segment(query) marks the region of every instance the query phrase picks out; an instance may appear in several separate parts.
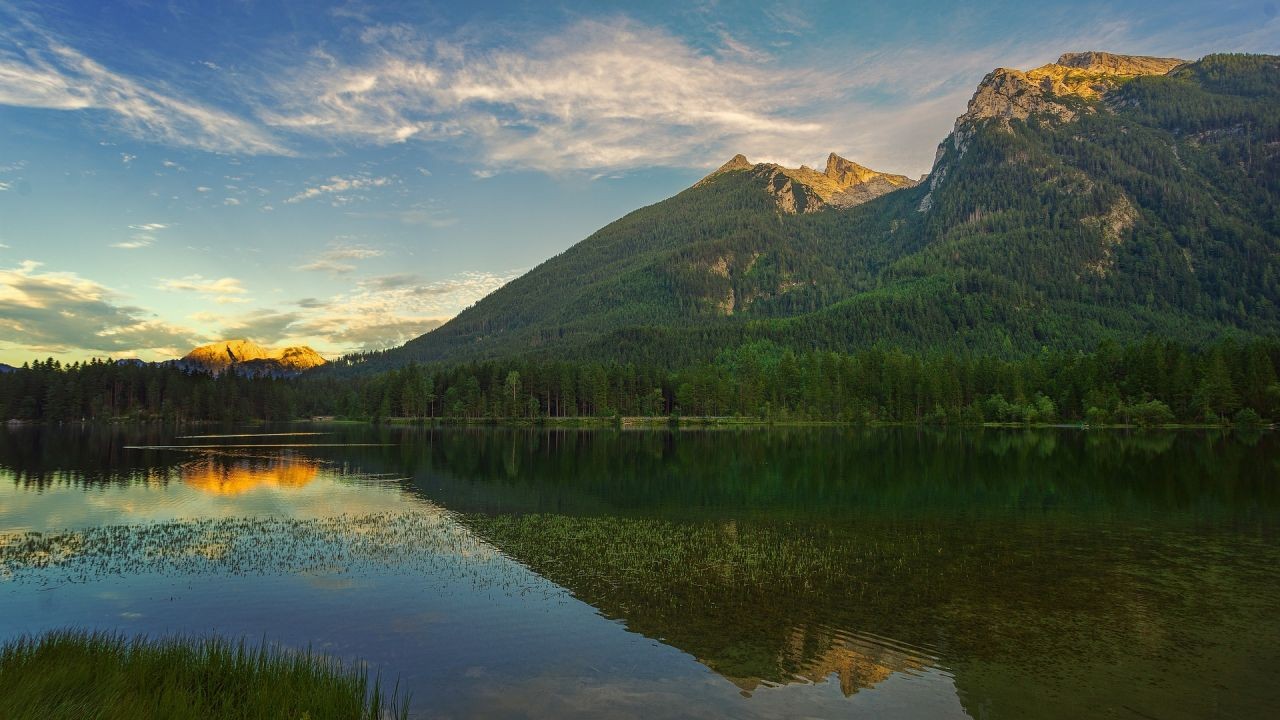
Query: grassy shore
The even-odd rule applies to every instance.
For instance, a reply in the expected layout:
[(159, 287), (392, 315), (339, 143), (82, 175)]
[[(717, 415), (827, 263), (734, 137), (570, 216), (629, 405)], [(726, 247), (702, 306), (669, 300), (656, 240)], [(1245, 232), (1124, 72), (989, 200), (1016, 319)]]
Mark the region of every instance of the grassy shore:
[(269, 720), (377, 720), (407, 717), (407, 704), (388, 694), (361, 669), (345, 667), (330, 659), (307, 652), (295, 653), (275, 647), (253, 647), (217, 638), (153, 640), (96, 632), (64, 630), (33, 638), (23, 638), (0, 645), (0, 716), (9, 720), (187, 720)]

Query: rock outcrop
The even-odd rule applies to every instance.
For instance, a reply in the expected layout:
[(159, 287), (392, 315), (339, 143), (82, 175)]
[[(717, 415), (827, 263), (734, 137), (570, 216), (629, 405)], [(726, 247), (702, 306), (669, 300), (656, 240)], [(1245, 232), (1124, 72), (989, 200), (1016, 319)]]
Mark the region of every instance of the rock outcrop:
[(325, 359), (308, 346), (296, 346), (273, 350), (267, 349), (247, 339), (237, 339), (212, 343), (195, 348), (178, 362), (183, 366), (200, 369), (218, 374), (233, 366), (240, 372), (251, 374), (295, 374), (326, 363)]
[(857, 205), (898, 189), (913, 187), (918, 182), (905, 176), (875, 171), (832, 153), (828, 157), (825, 170), (821, 172), (808, 167), (788, 168), (772, 163), (752, 164), (740, 153), (697, 184), (702, 185), (726, 173), (733, 172), (749, 172), (753, 177), (761, 180), (765, 190), (774, 197), (780, 210), (790, 214), (812, 212), (828, 207), (845, 208)]
[(1130, 79), (1145, 75), (1163, 75), (1188, 62), (1177, 58), (1123, 55), (1091, 51), (1064, 54), (1055, 62), (1027, 71), (1000, 67), (987, 75), (979, 84), (964, 113), (956, 119), (952, 135), (939, 146), (931, 173), (929, 193), (920, 201), (919, 212), (927, 212), (932, 206), (932, 192), (945, 178), (946, 168), (940, 164), (949, 145), (963, 155), (979, 123), (992, 119), (1007, 128), (1010, 122), (1034, 116), (1054, 122), (1065, 123), (1073, 120), (1082, 112), (1095, 112), (1098, 101)]
[(964, 114), (957, 119), (955, 127), (957, 135), (964, 135), (965, 128), (976, 121), (991, 118), (1007, 123), (1011, 120), (1024, 120), (1032, 115), (1039, 115), (1066, 122), (1074, 119), (1082, 107), (1071, 98), (1089, 101), (1098, 100), (1126, 80), (1143, 75), (1164, 75), (1187, 61), (1181, 59), (1122, 55), (1100, 52), (1065, 53), (1057, 61), (1026, 72), (1007, 68), (999, 68), (988, 74), (979, 85)]

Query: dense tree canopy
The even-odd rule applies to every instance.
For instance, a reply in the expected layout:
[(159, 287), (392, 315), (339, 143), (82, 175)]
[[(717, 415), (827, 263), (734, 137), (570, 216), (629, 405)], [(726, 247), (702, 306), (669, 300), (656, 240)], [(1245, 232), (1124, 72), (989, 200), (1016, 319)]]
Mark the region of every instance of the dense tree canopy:
[(1196, 351), (1168, 341), (1151, 339), (1128, 347), (1106, 342), (1093, 353), (1047, 351), (1014, 361), (990, 356), (917, 356), (894, 350), (870, 350), (850, 355), (820, 350), (800, 354), (765, 340), (723, 350), (713, 361), (675, 370), (632, 364), (524, 359), (452, 365), (419, 365), (358, 378), (308, 377), (273, 379), (184, 372), (171, 367), (97, 362), (64, 366), (54, 361), (34, 363), (0, 377), (0, 417), (26, 420), (65, 421), (131, 418), (179, 421), (280, 420), (325, 415), (354, 418), (517, 419), (534, 421), (547, 418), (681, 415), (796, 420), (957, 424), (988, 422), (1165, 424), (1177, 421), (1259, 423), (1265, 418), (1280, 418), (1280, 341), (1224, 342)]

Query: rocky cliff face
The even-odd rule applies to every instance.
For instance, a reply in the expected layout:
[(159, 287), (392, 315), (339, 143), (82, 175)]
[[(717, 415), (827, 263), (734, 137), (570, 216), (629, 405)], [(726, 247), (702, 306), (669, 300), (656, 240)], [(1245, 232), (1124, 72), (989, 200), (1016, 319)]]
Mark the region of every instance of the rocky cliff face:
[(774, 197), (780, 210), (789, 214), (812, 212), (828, 207), (845, 208), (860, 204), (898, 189), (913, 187), (917, 182), (905, 176), (878, 172), (831, 153), (828, 157), (825, 170), (820, 172), (806, 166), (794, 169), (771, 163), (753, 164), (740, 153), (697, 184), (701, 185), (727, 172), (748, 172), (762, 181), (765, 190)]
[(324, 358), (308, 346), (288, 347), (276, 350), (269, 350), (247, 339), (237, 339), (213, 343), (195, 348), (179, 361), (183, 365), (209, 371), (217, 374), (234, 365), (253, 374), (293, 374), (324, 364)]
[(1065, 53), (1057, 61), (1026, 72), (1007, 68), (999, 68), (988, 74), (979, 85), (964, 114), (957, 119), (952, 141), (962, 144), (969, 126), (980, 120), (995, 119), (1006, 124), (1011, 120), (1024, 120), (1034, 114), (1066, 122), (1074, 119), (1077, 113), (1091, 109), (1071, 100), (1096, 101), (1128, 79), (1142, 75), (1162, 75), (1187, 62), (1180, 59), (1121, 55), (1099, 52)]
[(1092, 51), (1063, 54), (1056, 62), (1027, 71), (999, 67), (983, 79), (969, 102), (966, 112), (957, 118), (952, 134), (940, 145), (928, 180), (930, 192), (922, 199), (918, 210), (926, 213), (932, 206), (932, 191), (945, 180), (947, 169), (941, 162), (949, 145), (963, 155), (979, 123), (992, 120), (1008, 129), (1009, 122), (1034, 116), (1060, 123), (1071, 122), (1082, 112), (1096, 112), (1098, 102), (1128, 79), (1145, 75), (1163, 75), (1188, 62), (1177, 58), (1124, 55)]

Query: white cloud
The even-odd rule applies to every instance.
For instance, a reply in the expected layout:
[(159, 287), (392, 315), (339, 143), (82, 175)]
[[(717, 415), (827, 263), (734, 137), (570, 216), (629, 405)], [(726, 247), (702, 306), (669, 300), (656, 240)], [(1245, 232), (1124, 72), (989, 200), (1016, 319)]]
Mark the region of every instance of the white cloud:
[(138, 249), (147, 247), (154, 243), (155, 239), (153, 236), (142, 234), (135, 234), (128, 240), (112, 244), (111, 247), (119, 249)]
[(148, 352), (162, 356), (172, 356), (178, 349), (198, 344), (203, 338), (192, 330), (163, 322), (143, 309), (118, 303), (122, 298), (109, 288), (71, 272), (44, 272), (39, 262), (25, 261), (13, 268), (0, 268), (0, 333), (8, 342), (19, 344), (33, 353), (63, 354), (73, 350), (121, 355), (136, 355)]
[(196, 189), (197, 192), (202, 193), (206, 193), (210, 192), (213, 188), (206, 186), (198, 186)]
[(28, 16), (7, 7), (0, 8), (0, 105), (7, 105), (70, 111), (96, 110), (107, 112), (122, 130), (145, 140), (218, 152), (258, 154), (291, 154), (288, 150), (259, 125), (222, 110), (182, 97), (159, 83), (146, 84), (113, 71), (40, 29)]
[(339, 352), (380, 349), (402, 344), (436, 327), (465, 308), (503, 285), (519, 273), (464, 272), (444, 280), (426, 281), (410, 273), (367, 278), (357, 283), (355, 289), (323, 301), (312, 300), (299, 304), (309, 311), (289, 328), (296, 335), (322, 338)]
[(410, 273), (370, 277), (357, 282), (353, 290), (324, 299), (309, 298), (297, 301), (294, 311), (259, 310), (236, 317), (221, 316), (214, 313), (198, 313), (193, 319), (218, 326), (222, 335), (243, 335), (268, 344), (307, 343), (326, 353), (345, 353), (397, 346), (433, 329), (514, 277), (518, 273), (465, 272), (444, 280), (429, 281)]
[(170, 225), (166, 223), (140, 223), (128, 225), (129, 229), (135, 231), (128, 240), (113, 243), (111, 247), (119, 249), (131, 250), (144, 248), (153, 244), (156, 240), (154, 233), (167, 229)]
[(120, 153), (121, 160), (124, 165), (129, 165), (135, 160), (137, 156), (132, 154), (124, 153)]
[(352, 261), (382, 256), (384, 252), (379, 249), (366, 245), (355, 243), (340, 243), (332, 245), (313, 260), (296, 268), (300, 270), (327, 272), (335, 275), (346, 274), (355, 270), (356, 266)]
[(813, 72), (773, 70), (761, 63), (742, 61), (740, 49), (722, 56), (701, 52), (667, 33), (624, 20), (605, 22), (585, 21), (527, 48), (472, 52), (451, 44), (379, 40), (364, 58), (351, 64), (319, 51), (308, 65), (282, 73), (272, 88), (271, 104), (259, 114), (271, 126), (297, 133), (384, 144), (409, 140), (468, 141), (480, 147), (480, 160), (487, 170), (517, 168), (555, 170), (701, 164), (739, 148), (775, 148), (776, 155), (821, 155), (825, 125), (796, 117), (795, 109), (827, 91)]
[(358, 176), (348, 177), (334, 176), (322, 184), (310, 187), (285, 200), (286, 203), (297, 203), (324, 195), (331, 195), (369, 188), (386, 186), (392, 181), (386, 177), (370, 177)]
[(241, 201), (237, 198), (232, 197), (228, 197), (223, 200), (223, 205), (228, 206), (237, 206), (241, 204)]
[(12, 185), (8, 182), (0, 181), (0, 191), (6, 191), (10, 189)]
[(219, 304), (225, 304), (246, 302), (247, 291), (242, 285), (240, 280), (229, 277), (214, 279), (208, 279), (198, 274), (193, 274), (182, 278), (162, 280), (158, 287), (163, 290), (170, 291), (180, 291), (197, 293), (207, 299)]

